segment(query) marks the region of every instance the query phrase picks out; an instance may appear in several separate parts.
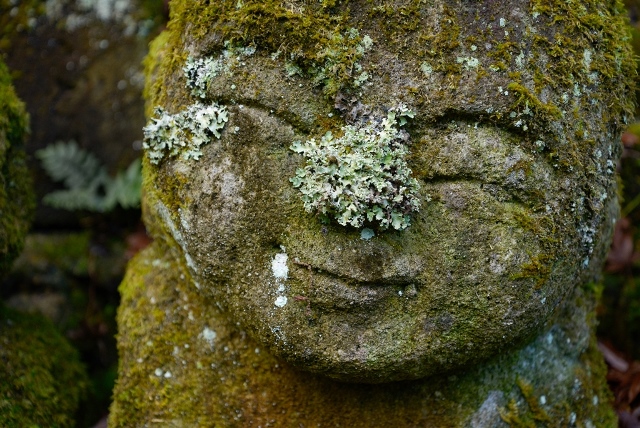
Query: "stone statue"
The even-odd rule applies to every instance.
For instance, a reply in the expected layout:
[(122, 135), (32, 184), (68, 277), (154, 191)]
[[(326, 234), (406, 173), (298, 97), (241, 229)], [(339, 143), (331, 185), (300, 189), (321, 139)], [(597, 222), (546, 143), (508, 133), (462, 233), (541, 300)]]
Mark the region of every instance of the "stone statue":
[(145, 221), (156, 242), (132, 262), (121, 289), (124, 302), (119, 312), (121, 365), (110, 422), (110, 426), (411, 426), (615, 426), (601, 361), (594, 346), (594, 293), (618, 209), (615, 172), (621, 130), (634, 107), (631, 97), (634, 68), (626, 38), (624, 11), (618, 1), (539, 1), (477, 2), (458, 0), (366, 2), (362, 1), (222, 1), (216, 2), (173, 1), (170, 28), (157, 38), (147, 61), (149, 123), (145, 129)]

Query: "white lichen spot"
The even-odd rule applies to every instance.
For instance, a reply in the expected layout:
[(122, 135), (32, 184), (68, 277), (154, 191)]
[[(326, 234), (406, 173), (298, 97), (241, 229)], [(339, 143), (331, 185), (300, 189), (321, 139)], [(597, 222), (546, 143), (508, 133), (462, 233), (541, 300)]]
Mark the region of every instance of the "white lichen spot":
[(280, 308), (284, 307), (287, 303), (288, 300), (286, 296), (278, 296), (275, 301), (274, 303), (276, 307), (280, 307)]
[(470, 49), (473, 51), (476, 51), (477, 50), (477, 46), (475, 45), (471, 45)]
[(374, 42), (373, 42), (372, 38), (368, 35), (365, 35), (362, 39), (360, 43), (366, 52), (367, 51), (372, 47)]
[(539, 401), (541, 405), (545, 405), (547, 401), (546, 402), (546, 397), (547, 396), (544, 395), (540, 396), (540, 397)]
[(156, 376), (161, 377), (164, 373), (163, 369), (157, 368), (154, 373)]
[(525, 55), (523, 51), (521, 50), (519, 55), (515, 58), (516, 65), (519, 69), (523, 68), (524, 64)]
[(164, 373), (164, 377), (167, 378), (167, 379), (172, 377), (172, 373), (169, 371), (168, 371)]
[(592, 61), (592, 51), (589, 49), (585, 49), (583, 53), (583, 64), (587, 72), (591, 70), (590, 69)]
[(286, 253), (280, 253), (275, 255), (272, 261), (272, 272), (274, 277), (278, 280), (286, 280), (288, 276), (288, 268), (287, 264), (288, 256)]
[(500, 27), (505, 27), (507, 21), (505, 20), (507, 19), (501, 18), (500, 17), (499, 23)]
[(576, 98), (581, 96), (581, 92), (580, 87), (578, 83), (576, 83), (574, 84), (573, 93), (574, 97), (576, 97)]
[(548, 345), (551, 345), (553, 343), (554, 337), (552, 333), (549, 333), (546, 337), (546, 341)]
[(364, 70), (354, 81), (354, 85), (355, 87), (359, 87), (363, 85), (369, 78), (370, 77), (368, 73), (365, 71)]
[(217, 336), (217, 333), (213, 330), (208, 327), (205, 327), (199, 336), (203, 339), (212, 347)]

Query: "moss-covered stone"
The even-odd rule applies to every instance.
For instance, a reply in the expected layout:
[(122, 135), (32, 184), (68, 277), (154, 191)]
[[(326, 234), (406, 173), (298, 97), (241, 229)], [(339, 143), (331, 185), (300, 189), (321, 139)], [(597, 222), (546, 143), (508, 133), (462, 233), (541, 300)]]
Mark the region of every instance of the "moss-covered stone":
[(27, 169), (24, 146), (29, 127), (29, 122), (24, 105), (18, 98), (12, 86), (9, 71), (3, 61), (0, 59), (0, 277), (7, 272), (13, 261), (21, 251), (34, 209), (34, 200), (30, 176)]
[[(172, 18), (166, 33), (154, 44), (147, 65), (147, 107), (159, 106), (173, 115), (195, 102), (184, 68), (189, 58), (212, 57), (229, 61), (198, 93), (198, 101), (226, 106), (229, 117), (220, 137), (203, 144), (198, 161), (175, 158), (144, 164), (144, 220), (158, 243), (132, 269), (124, 284), (125, 302), (120, 315), (122, 364), (112, 420), (118, 426), (143, 405), (141, 420), (157, 418), (188, 425), (202, 415), (225, 426), (234, 417), (256, 418), (262, 412), (282, 426), (299, 416), (347, 425), (374, 425), (392, 413), (409, 426), (499, 426), (503, 419), (540, 422), (545, 411), (559, 427), (576, 419), (605, 427), (611, 414), (585, 402), (596, 394), (572, 395), (574, 370), (587, 373), (586, 390), (602, 390), (593, 358), (580, 362), (592, 339), (587, 307), (578, 286), (598, 278), (618, 211), (614, 167), (619, 155), (618, 135), (632, 110), (633, 60), (627, 43), (624, 14), (619, 2), (473, 2), (454, 0), (368, 2), (224, 1), (216, 2), (172, 1)], [(365, 241), (359, 229), (326, 222), (306, 211), (290, 179), (305, 160), (290, 149), (292, 142), (317, 140), (330, 131), (338, 137), (345, 126), (383, 119), (389, 109), (402, 104), (417, 114), (406, 125), (407, 164), (420, 184), (421, 208), (404, 231), (378, 230)], [(203, 365), (193, 343), (198, 337), (241, 340), (246, 349), (236, 355), (221, 353), (212, 360), (224, 382), (201, 375), (202, 387), (188, 380), (192, 373), (157, 359), (148, 367), (142, 343), (171, 343), (183, 367)], [(198, 308), (206, 321), (189, 334), (177, 314), (182, 293), (188, 293), (188, 307)], [(242, 404), (259, 394), (277, 394), (285, 412)], [(209, 395), (217, 404), (165, 407), (174, 401), (174, 382), (180, 383), (180, 401)], [(270, 378), (257, 387), (264, 364), (295, 367), (279, 373), (286, 385)], [(533, 407), (533, 397), (551, 397), (569, 411)], [(163, 289), (163, 307), (148, 308), (143, 294)], [(188, 348), (173, 339), (165, 320), (175, 318)], [(251, 56), (224, 56), (228, 46), (250, 46)], [(144, 267), (167, 262), (164, 253), (176, 259), (161, 273)], [(172, 397), (147, 405), (143, 397)], [(358, 409), (375, 405), (369, 420)], [(409, 397), (395, 389), (404, 387), (416, 394)], [(196, 310), (187, 320), (200, 323)], [(314, 406), (297, 402), (298, 394)]]
[(0, 425), (9, 428), (36, 427), (75, 427), (75, 414), (87, 388), (87, 380), (84, 367), (80, 364), (77, 352), (59, 333), (51, 323), (42, 316), (23, 314), (0, 305), (0, 384)]

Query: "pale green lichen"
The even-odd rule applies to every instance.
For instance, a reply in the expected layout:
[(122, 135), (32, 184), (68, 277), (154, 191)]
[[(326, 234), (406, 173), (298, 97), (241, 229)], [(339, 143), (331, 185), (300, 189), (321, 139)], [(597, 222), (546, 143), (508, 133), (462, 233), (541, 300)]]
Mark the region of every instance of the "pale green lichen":
[[(334, 79), (337, 69), (342, 69), (344, 66), (344, 61), (345, 57), (353, 59), (352, 69), (347, 72), (353, 79), (353, 87), (361, 86), (369, 78), (369, 74), (363, 70), (362, 65), (358, 62), (373, 45), (373, 40), (368, 36), (360, 37), (360, 32), (355, 28), (349, 28), (344, 35), (337, 32), (332, 35), (329, 43), (318, 53), (317, 58), (323, 63), (317, 67), (313, 67), (308, 71), (313, 77), (314, 84), (325, 87), (326, 92), (328, 87), (331, 92), (337, 92), (338, 87), (333, 87), (335, 84)], [(351, 46), (355, 43), (355, 47)]]
[[(364, 55), (373, 46), (373, 40), (367, 35), (361, 37), (358, 29), (354, 28), (349, 28), (344, 35), (338, 32), (331, 35), (330, 41), (318, 52), (317, 56), (318, 64), (310, 68), (309, 72), (315, 85), (323, 86), (326, 93), (330, 94), (337, 93), (340, 87), (335, 78), (337, 74), (347, 75), (351, 78), (353, 87), (360, 87), (369, 79), (369, 75), (363, 68), (359, 61)], [(345, 61), (350, 61), (352, 66), (348, 69), (345, 68)], [(291, 59), (297, 59), (294, 54)], [(287, 73), (291, 75), (289, 68)]]
[(209, 142), (212, 137), (220, 138), (220, 133), (228, 120), (228, 109), (215, 103), (208, 105), (197, 102), (188, 107), (187, 109), (173, 115), (166, 113), (163, 109), (158, 107), (155, 112), (156, 117), (151, 119), (151, 123), (144, 127), (144, 140), (143, 145), (152, 164), (158, 164), (165, 155), (173, 157), (181, 154), (184, 159), (199, 159), (202, 154), (201, 146)]
[(391, 227), (401, 231), (410, 225), (410, 213), (418, 211), (420, 203), (417, 194), (419, 186), (406, 162), (408, 133), (400, 129), (414, 113), (404, 107), (389, 110), (387, 117), (381, 120), (370, 120), (363, 126), (348, 125), (342, 128), (343, 135), (336, 139), (329, 130), (319, 141), (312, 139), (305, 142), (295, 141), (290, 148), (306, 157), (305, 167), (297, 169), (295, 176), (289, 180), (301, 191), (305, 209), (309, 212), (316, 212), (325, 217), (333, 217), (343, 226), (361, 227), (365, 222), (378, 223), (381, 230)]
[(191, 95), (200, 98), (205, 98), (207, 89), (211, 80), (217, 76), (223, 70), (224, 66), (222, 61), (209, 57), (196, 59), (189, 57), (183, 70), (187, 79), (186, 85), (191, 91)]
[[(213, 103), (209, 105), (197, 101), (185, 109), (173, 115), (166, 112), (160, 107), (156, 107), (155, 114), (148, 125), (143, 128), (144, 134), (143, 148), (147, 150), (147, 154), (152, 164), (158, 164), (167, 153), (171, 158), (181, 154), (185, 160), (192, 159), (198, 160), (202, 154), (201, 147), (209, 142), (213, 137), (220, 138), (220, 133), (228, 120), (228, 110), (223, 106)], [(206, 58), (196, 59), (189, 58), (183, 69), (187, 82), (185, 86), (191, 90), (191, 96), (198, 98), (205, 98), (208, 87), (211, 81), (229, 65), (225, 63), (225, 58), (233, 57), (238, 58), (243, 55), (249, 55), (256, 51), (252, 48), (247, 48), (243, 50), (233, 49), (225, 50), (219, 59)]]
[(229, 72), (239, 62), (242, 57), (250, 56), (254, 54), (256, 49), (252, 46), (246, 47), (234, 47), (228, 42), (224, 44), (227, 48), (216, 58), (211, 57), (197, 58), (188, 57), (186, 65), (183, 68), (184, 73), (187, 80), (186, 87), (191, 90), (191, 95), (202, 99), (206, 98), (206, 93), (210, 83), (217, 76), (224, 72)]

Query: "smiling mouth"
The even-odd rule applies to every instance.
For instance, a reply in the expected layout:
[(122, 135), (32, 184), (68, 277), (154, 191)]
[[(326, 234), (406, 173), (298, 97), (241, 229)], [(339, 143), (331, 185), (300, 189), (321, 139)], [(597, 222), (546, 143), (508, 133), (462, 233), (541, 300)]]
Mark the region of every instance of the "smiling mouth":
[(298, 261), (294, 261), (298, 277), (304, 285), (305, 296), (299, 296), (299, 300), (307, 301), (314, 306), (330, 309), (351, 310), (363, 307), (369, 308), (380, 305), (392, 298), (404, 296), (412, 298), (416, 293), (415, 282), (407, 278), (388, 278), (377, 281), (369, 280), (360, 280), (323, 270)]

